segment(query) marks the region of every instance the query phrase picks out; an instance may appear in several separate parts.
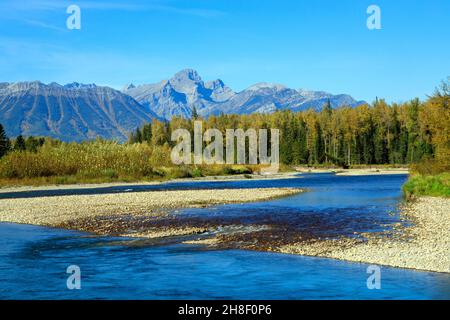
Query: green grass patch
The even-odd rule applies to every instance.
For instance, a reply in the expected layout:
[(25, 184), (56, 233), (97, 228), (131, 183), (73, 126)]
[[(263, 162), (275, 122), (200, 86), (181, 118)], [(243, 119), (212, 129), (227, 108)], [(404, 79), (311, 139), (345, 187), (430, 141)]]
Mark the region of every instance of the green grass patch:
[(403, 189), (405, 196), (409, 198), (416, 196), (431, 196), (450, 197), (450, 173), (447, 172), (436, 175), (414, 175), (410, 177), (408, 181), (404, 184)]

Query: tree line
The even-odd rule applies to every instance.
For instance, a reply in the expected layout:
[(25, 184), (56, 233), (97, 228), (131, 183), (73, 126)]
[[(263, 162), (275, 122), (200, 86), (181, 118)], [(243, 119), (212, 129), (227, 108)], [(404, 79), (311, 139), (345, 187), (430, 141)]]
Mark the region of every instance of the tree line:
[(227, 129), (266, 129), (275, 128), (280, 129), (280, 161), (288, 165), (311, 165), (332, 164), (345, 167), (363, 164), (412, 164), (435, 157), (448, 168), (450, 141), (449, 81), (442, 83), (435, 93), (425, 101), (416, 99), (403, 103), (388, 104), (384, 99), (377, 99), (371, 104), (366, 104), (353, 108), (344, 106), (333, 110), (329, 101), (325, 104), (320, 112), (311, 109), (302, 112), (280, 111), (270, 114), (228, 115), (211, 116), (206, 119), (201, 119), (194, 108), (192, 119), (176, 117), (167, 122), (155, 120), (138, 129), (130, 135), (128, 143), (148, 143), (154, 145), (174, 145), (170, 138), (172, 131), (181, 128), (187, 129), (193, 132), (193, 120), (203, 120), (203, 130), (215, 128), (223, 132)]
[(35, 152), (44, 144), (46, 139), (43, 137), (38, 137), (30, 136), (25, 139), (22, 135), (17, 136), (14, 140), (9, 139), (6, 133), (2, 124), (0, 124), (0, 158), (7, 154), (8, 152), (13, 151), (28, 151)]

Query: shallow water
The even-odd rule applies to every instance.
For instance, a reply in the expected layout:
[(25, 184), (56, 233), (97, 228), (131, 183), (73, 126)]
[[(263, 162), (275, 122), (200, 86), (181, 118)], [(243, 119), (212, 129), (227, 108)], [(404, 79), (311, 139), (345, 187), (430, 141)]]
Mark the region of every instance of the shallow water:
[[(368, 265), (318, 258), (240, 250), (206, 250), (199, 246), (176, 244), (135, 246), (135, 241), (108, 237), (96, 237), (72, 231), (13, 224), (0, 224), (0, 234), (2, 241), (0, 248), (0, 299), (246, 299), (450, 299), (450, 275), (385, 267), (381, 267), (381, 290), (369, 290), (366, 286)], [(252, 223), (264, 216), (284, 222), (292, 220), (298, 230), (315, 227), (307, 222), (317, 218), (320, 225), (315, 232), (329, 237), (335, 234), (351, 234), (355, 231), (376, 231), (382, 229), (380, 225), (399, 221), (396, 208), (401, 199), (400, 187), (407, 177), (403, 175), (340, 177), (329, 174), (306, 174), (293, 179), (214, 182), (168, 183), (150, 189), (273, 187), (308, 187), (311, 192), (265, 202), (240, 205), (217, 206), (212, 208), (182, 210), (176, 215), (205, 219), (247, 219)], [(66, 268), (70, 265), (78, 265), (81, 269), (81, 290), (68, 290), (66, 286), (67, 275)], [(110, 189), (106, 192), (124, 192), (119, 188)], [(149, 188), (131, 187), (134, 191)]]
[[(315, 237), (335, 237), (341, 235), (351, 236), (355, 232), (380, 231), (387, 228), (383, 226), (398, 221), (398, 205), (402, 202), (401, 186), (406, 179), (406, 175), (372, 176), (336, 176), (332, 174), (305, 174), (292, 179), (253, 181), (240, 181), (208, 184), (211, 188), (220, 186), (230, 188), (249, 187), (297, 187), (306, 188), (311, 191), (270, 201), (244, 204), (235, 204), (220, 206), (208, 209), (187, 209), (180, 211), (179, 219), (197, 219), (208, 222), (218, 219), (225, 224), (229, 221), (233, 223), (237, 222), (245, 224), (273, 224), (283, 226), (284, 231), (306, 232)], [(195, 186), (200, 187), (203, 183)]]

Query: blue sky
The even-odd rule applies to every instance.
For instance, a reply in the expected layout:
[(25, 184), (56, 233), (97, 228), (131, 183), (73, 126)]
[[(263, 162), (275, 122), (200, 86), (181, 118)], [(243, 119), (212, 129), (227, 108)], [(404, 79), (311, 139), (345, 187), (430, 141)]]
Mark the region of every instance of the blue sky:
[[(302, 88), (352, 94), (355, 98), (371, 101), (377, 96), (384, 97), (389, 101), (404, 101), (417, 96), (423, 98), (450, 74), (450, 0), (339, 0), (189, 0), (126, 1), (0, 0), (0, 80), (6, 82), (35, 80), (64, 83), (72, 82), (95, 83), (119, 88), (130, 82), (137, 84), (156, 82), (168, 78), (183, 68), (195, 68), (205, 80), (220, 78), (237, 92), (257, 82), (281, 83), (293, 88)], [(366, 9), (371, 4), (376, 4), (381, 8), (382, 30), (368, 30), (366, 26)], [(81, 7), (82, 30), (66, 29), (67, 6), (75, 3)]]

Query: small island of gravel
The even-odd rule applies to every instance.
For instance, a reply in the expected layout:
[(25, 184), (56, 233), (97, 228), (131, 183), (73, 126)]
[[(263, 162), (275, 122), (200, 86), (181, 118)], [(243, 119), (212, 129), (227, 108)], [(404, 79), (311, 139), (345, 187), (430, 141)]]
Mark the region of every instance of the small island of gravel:
[[(261, 201), (296, 194), (304, 190), (294, 188), (252, 188), (239, 190), (231, 189), (193, 190), (131, 192), (104, 194), (54, 196), (24, 198), (2, 199), (0, 203), (0, 222), (7, 222), (66, 228), (103, 234), (110, 234), (117, 230), (128, 230), (127, 221), (136, 222), (136, 217), (140, 220), (156, 218), (165, 214), (170, 211), (178, 208), (201, 207), (212, 205)], [(185, 228), (182, 233), (196, 232), (195, 228)], [(168, 235), (172, 233), (165, 230)]]

